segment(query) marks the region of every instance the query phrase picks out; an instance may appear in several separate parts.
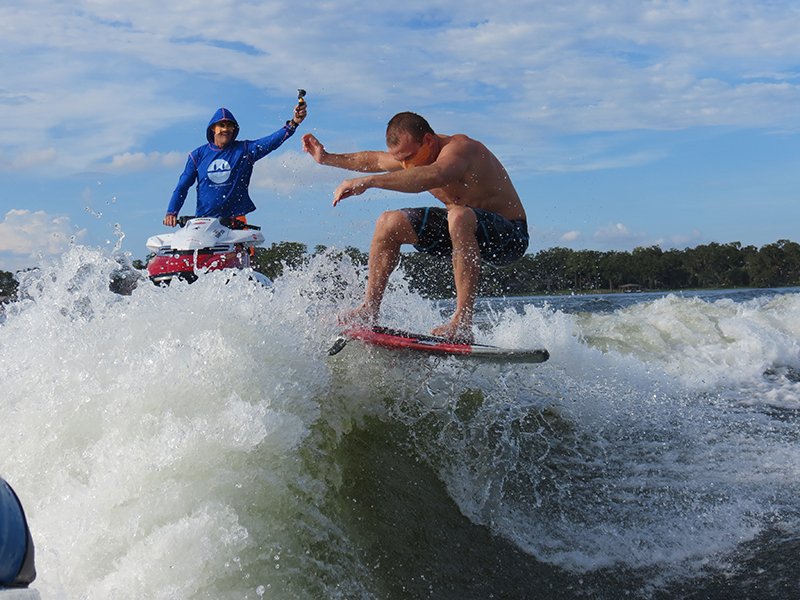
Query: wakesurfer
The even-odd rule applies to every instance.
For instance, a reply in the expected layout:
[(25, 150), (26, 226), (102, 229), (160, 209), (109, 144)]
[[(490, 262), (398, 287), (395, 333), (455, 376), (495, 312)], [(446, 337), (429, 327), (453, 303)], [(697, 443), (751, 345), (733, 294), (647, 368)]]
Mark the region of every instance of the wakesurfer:
[(363, 194), (367, 189), (377, 188), (408, 193), (431, 192), (445, 207), (412, 208), (384, 211), (377, 220), (369, 252), (367, 288), (363, 304), (348, 316), (348, 320), (370, 325), (376, 322), (389, 277), (398, 264), (402, 244), (411, 244), (419, 251), (452, 258), (456, 292), (456, 308), (450, 322), (434, 328), (431, 333), (455, 341), (471, 343), (474, 306), (480, 274), (480, 260), (498, 266), (510, 264), (521, 258), (527, 249), (529, 237), (525, 210), (505, 168), (492, 152), (482, 143), (463, 134), (445, 135), (436, 133), (424, 118), (412, 112), (400, 112), (389, 121), (386, 131), (386, 151), (365, 151), (342, 154), (329, 153), (313, 134), (303, 136), (303, 148), (320, 164), (371, 174), (343, 181), (333, 193), (333, 206), (348, 197)]

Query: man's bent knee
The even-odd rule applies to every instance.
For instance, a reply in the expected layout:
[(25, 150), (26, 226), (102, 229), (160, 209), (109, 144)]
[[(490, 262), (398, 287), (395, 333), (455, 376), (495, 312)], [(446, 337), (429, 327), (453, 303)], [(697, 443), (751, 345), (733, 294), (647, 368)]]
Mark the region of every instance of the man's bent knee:
[(477, 218), (473, 210), (467, 207), (454, 207), (448, 210), (448, 227), (451, 239), (456, 242), (456, 238), (464, 238), (475, 237), (477, 232)]
[(477, 218), (474, 211), (468, 207), (455, 206), (457, 207), (451, 207), (448, 211), (448, 226), (451, 231), (455, 230), (460, 231), (471, 228), (473, 230), (475, 230), (477, 226)]
[(416, 235), (410, 222), (406, 214), (401, 210), (384, 211), (377, 219), (375, 229), (375, 236), (388, 237), (401, 241), (401, 243), (416, 243)]

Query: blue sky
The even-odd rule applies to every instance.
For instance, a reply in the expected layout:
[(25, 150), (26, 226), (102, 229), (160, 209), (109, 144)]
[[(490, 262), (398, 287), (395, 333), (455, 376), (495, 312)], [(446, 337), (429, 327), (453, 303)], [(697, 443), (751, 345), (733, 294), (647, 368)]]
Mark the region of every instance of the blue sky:
[[(309, 115), (300, 132), (314, 132), (331, 152), (382, 148), (386, 121), (397, 112), (409, 109), (424, 115), (440, 133), (465, 133), (486, 143), (505, 164), (524, 201), (532, 235), (531, 252), (551, 247), (630, 250), (637, 246), (689, 247), (714, 241), (762, 245), (781, 239), (800, 241), (800, 9), (796, 2), (735, 0), (577, 1), (567, 3), (515, 0), (408, 1), (388, 4), (349, 0), (301, 4), (279, 0), (192, 1), (28, 0), (0, 8), (0, 107), (3, 113), (4, 157), (0, 164), (0, 270), (18, 270), (58, 254), (72, 242), (145, 257), (145, 238), (164, 229), (160, 222), (189, 151), (203, 142), (207, 121), (219, 105), (231, 109), (241, 124), (240, 138), (252, 139), (275, 131), (292, 113), (297, 87), (308, 90)], [(301, 151), (299, 134), (256, 165), (250, 192), (258, 208), (249, 219), (263, 227), (267, 240), (367, 248), (376, 216), (384, 209), (437, 203), (428, 195), (414, 196), (374, 190), (331, 208), (332, 192), (347, 172), (319, 166)], [(182, 212), (194, 210), (194, 190)]]

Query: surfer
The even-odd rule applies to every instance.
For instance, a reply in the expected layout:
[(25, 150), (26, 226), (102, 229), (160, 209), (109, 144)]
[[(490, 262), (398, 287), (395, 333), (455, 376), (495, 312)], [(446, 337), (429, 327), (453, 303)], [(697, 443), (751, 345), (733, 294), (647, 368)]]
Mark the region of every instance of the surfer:
[(208, 143), (193, 150), (189, 155), (183, 172), (171, 197), (163, 224), (173, 228), (177, 223), (177, 217), (191, 187), (197, 181), (197, 200), (195, 217), (223, 217), (244, 219), (244, 215), (257, 209), (249, 196), (248, 189), (254, 163), (282, 145), (295, 131), (308, 113), (303, 90), (299, 90), (298, 101), (292, 118), (281, 128), (268, 136), (255, 140), (236, 141), (240, 126), (233, 114), (225, 108), (219, 108), (209, 122), (206, 132)]
[(364, 303), (349, 315), (349, 320), (370, 324), (376, 322), (389, 276), (399, 262), (401, 244), (412, 244), (416, 250), (439, 256), (451, 256), (456, 288), (456, 308), (450, 322), (434, 328), (432, 333), (454, 341), (473, 341), (472, 326), (474, 305), (480, 273), (480, 259), (497, 266), (510, 264), (523, 256), (528, 246), (528, 231), (525, 212), (519, 197), (503, 165), (482, 143), (463, 134), (446, 135), (435, 133), (425, 118), (411, 112), (400, 112), (389, 121), (386, 132), (387, 151), (365, 151), (342, 154), (329, 153), (313, 134), (303, 136), (303, 148), (320, 164), (372, 174), (343, 181), (334, 192), (333, 205), (348, 197), (359, 195), (371, 187), (409, 193), (429, 192), (444, 204), (445, 208), (410, 208), (386, 211), (378, 218), (370, 247), (368, 280)]

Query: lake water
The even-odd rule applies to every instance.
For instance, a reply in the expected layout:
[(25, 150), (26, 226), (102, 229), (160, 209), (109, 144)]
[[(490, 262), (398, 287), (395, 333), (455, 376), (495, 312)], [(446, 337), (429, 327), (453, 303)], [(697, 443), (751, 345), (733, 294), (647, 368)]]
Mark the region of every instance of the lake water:
[[(146, 598), (280, 599), (793, 598), (800, 597), (800, 289), (486, 299), (479, 301), (477, 340), (507, 347), (547, 347), (552, 358), (541, 365), (507, 365), (400, 353), (351, 343), (334, 358), (325, 352), (338, 332), (337, 312), (360, 301), (364, 274), (325, 255), (278, 279), (270, 292), (245, 278), (211, 274), (192, 285), (138, 286), (130, 297), (108, 292), (108, 277), (117, 265), (94, 250), (75, 246), (61, 259), (25, 276), (24, 299), (8, 306), (0, 330), (0, 396), (5, 434), (0, 441), (0, 470), (25, 504), (37, 549), (38, 588), (43, 598), (103, 599)], [(395, 273), (382, 311), (383, 324), (424, 331), (442, 322), (449, 305), (419, 298)]]

